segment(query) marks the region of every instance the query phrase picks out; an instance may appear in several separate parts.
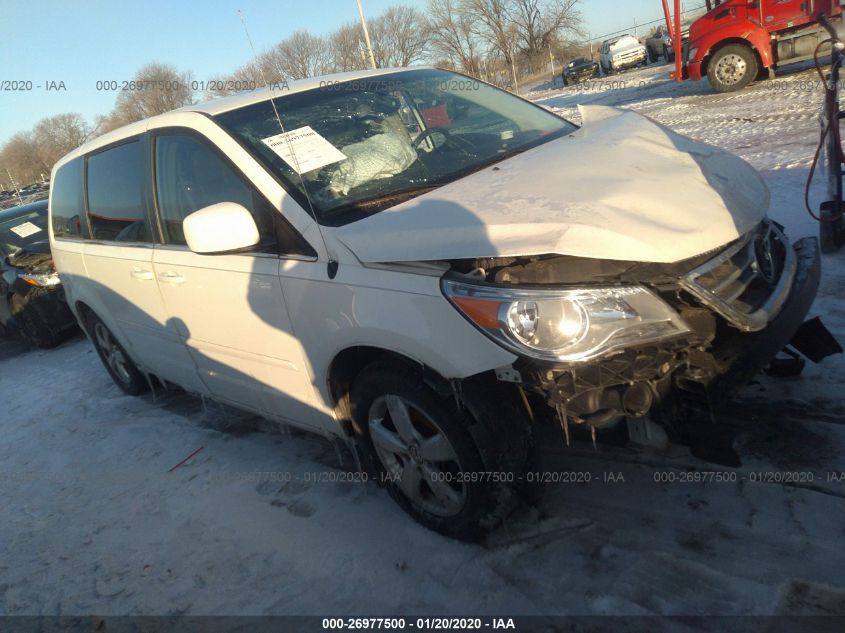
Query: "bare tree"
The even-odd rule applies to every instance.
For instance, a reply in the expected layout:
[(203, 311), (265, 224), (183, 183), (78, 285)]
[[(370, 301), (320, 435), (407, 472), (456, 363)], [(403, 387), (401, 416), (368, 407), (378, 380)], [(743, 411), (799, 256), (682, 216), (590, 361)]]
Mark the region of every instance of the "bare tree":
[(516, 28), (519, 48), (533, 70), (538, 59), (548, 59), (549, 50), (557, 41), (562, 32), (567, 31), (578, 33), (581, 20), (581, 16), (577, 9), (578, 0), (513, 0), (512, 18)]
[(481, 56), (481, 46), (476, 36), (478, 28), (473, 22), (472, 14), (463, 10), (459, 4), (461, 0), (429, 0), (428, 9), (432, 47), (434, 51), (442, 56), (448, 61), (448, 65), (475, 76), (480, 76)]
[(328, 42), (332, 71), (341, 72), (364, 69), (369, 67), (366, 50), (366, 46), (360, 24), (353, 22), (344, 25), (329, 36)]
[(425, 16), (416, 9), (402, 5), (389, 7), (380, 17), (370, 21), (369, 27), (377, 66), (382, 67), (407, 66), (422, 61), (428, 52), (429, 24)]
[(19, 132), (11, 137), (0, 150), (0, 169), (5, 183), (8, 179), (7, 170), (11, 173), (16, 182), (20, 186), (34, 182), (39, 179), (42, 174), (47, 175), (50, 170), (48, 166), (40, 160), (34, 138), (31, 132)]
[(72, 113), (66, 113), (43, 119), (37, 123), (33, 129), (32, 136), (38, 160), (49, 169), (64, 155), (83, 144), (91, 135), (92, 129), (80, 114)]
[(152, 63), (143, 67), (138, 71), (128, 89), (120, 92), (117, 98), (114, 111), (98, 120), (98, 129), (101, 133), (129, 123), (173, 110), (193, 102), (192, 74), (188, 72), (179, 72), (174, 66), (158, 63)]
[(518, 37), (515, 24), (511, 16), (514, 10), (514, 0), (461, 0), (461, 11), (469, 16), (476, 34), (489, 45), (491, 54), (501, 56), (506, 67), (511, 68), (514, 64), (514, 56)]
[(306, 31), (300, 30), (280, 42), (268, 52), (261, 56), (259, 63), (270, 70), (273, 75), (285, 79), (301, 79), (325, 74), (331, 70), (331, 61), (329, 55), (329, 47), (327, 41)]

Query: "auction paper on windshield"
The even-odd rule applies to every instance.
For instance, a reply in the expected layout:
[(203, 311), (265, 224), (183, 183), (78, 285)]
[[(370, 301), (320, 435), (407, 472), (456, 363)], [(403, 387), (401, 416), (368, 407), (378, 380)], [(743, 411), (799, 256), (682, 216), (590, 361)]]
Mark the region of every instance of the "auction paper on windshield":
[(327, 140), (309, 126), (305, 126), (294, 130), (261, 139), (261, 140), (299, 174), (303, 174), (346, 159), (345, 155)]
[(10, 229), (10, 230), (22, 238), (30, 236), (41, 231), (41, 228), (31, 222), (25, 222)]

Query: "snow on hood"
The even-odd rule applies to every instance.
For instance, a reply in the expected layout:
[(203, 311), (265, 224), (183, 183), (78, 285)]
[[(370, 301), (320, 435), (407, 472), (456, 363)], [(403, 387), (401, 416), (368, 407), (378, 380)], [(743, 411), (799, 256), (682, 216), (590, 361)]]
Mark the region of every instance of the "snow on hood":
[(634, 112), (603, 106), (581, 107), (584, 126), (567, 137), (552, 141), (372, 216), (336, 229), (336, 236), (364, 262), (396, 262), (554, 254), (633, 261), (669, 263), (689, 258), (723, 246), (753, 228), (764, 216), (769, 204), (769, 192), (759, 174), (743, 160), (714, 146), (696, 142)]
[(640, 42), (635, 38), (631, 36), (627, 36), (622, 38), (621, 38), (609, 46), (611, 53), (619, 53), (630, 49), (637, 48), (641, 46)]

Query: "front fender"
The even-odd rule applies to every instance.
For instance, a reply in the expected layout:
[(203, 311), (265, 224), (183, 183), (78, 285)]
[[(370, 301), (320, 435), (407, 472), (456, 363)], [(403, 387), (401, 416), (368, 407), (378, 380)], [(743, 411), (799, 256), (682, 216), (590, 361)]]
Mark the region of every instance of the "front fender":
[(286, 266), (282, 283), (295, 334), (300, 341), (314, 383), (326, 402), (331, 402), (325, 378), (333, 361), (340, 352), (352, 347), (368, 347), (395, 353), (427, 367), (446, 379), (460, 379), (514, 363), (516, 356), (493, 342), (472, 325), (450, 304), (440, 291), (440, 275), (415, 274), (349, 265), (341, 266), (335, 280), (325, 280), (325, 266), (290, 261)]
[(706, 61), (719, 47), (732, 43), (744, 43), (756, 51), (761, 61), (762, 67), (767, 68), (774, 65), (769, 33), (764, 29), (751, 23), (745, 23), (739, 30), (736, 25), (727, 25), (722, 28), (710, 31), (704, 36), (695, 40), (691, 40), (689, 45), (690, 50), (697, 49), (695, 57), (689, 60), (690, 65), (695, 64), (701, 64), (702, 74), (706, 73)]

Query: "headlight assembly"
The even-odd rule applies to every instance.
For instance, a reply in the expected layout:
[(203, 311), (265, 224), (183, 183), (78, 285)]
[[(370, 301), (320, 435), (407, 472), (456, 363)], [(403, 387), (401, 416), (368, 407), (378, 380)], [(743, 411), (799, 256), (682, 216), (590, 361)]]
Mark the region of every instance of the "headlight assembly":
[(500, 344), (516, 353), (540, 359), (563, 362), (580, 362), (590, 360), (621, 348), (657, 341), (689, 332), (689, 328), (673, 309), (643, 286), (574, 288), (570, 289), (525, 289), (476, 285), (444, 278), (442, 285), (443, 293), (455, 307), (483, 332)]
[(58, 272), (52, 272), (54, 273), (42, 274), (19, 273), (18, 276), (21, 280), (31, 285), (39, 287), (50, 286), (57, 285), (61, 283)]

